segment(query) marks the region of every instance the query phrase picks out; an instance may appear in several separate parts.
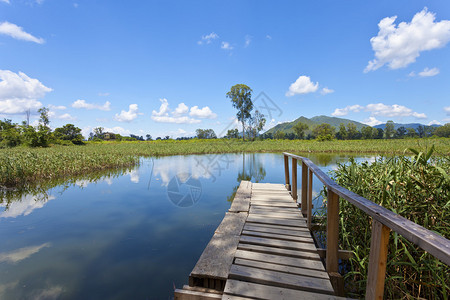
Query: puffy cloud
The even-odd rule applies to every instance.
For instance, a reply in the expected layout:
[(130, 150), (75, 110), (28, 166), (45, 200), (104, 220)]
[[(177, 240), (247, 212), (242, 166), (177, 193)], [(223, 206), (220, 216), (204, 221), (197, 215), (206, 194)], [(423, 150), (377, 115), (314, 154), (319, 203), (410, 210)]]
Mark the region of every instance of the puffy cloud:
[(76, 100), (76, 101), (72, 103), (72, 107), (74, 108), (91, 110), (96, 109), (104, 111), (108, 111), (111, 110), (110, 105), (111, 107), (111, 103), (108, 101), (107, 101), (102, 105), (90, 103), (88, 103), (84, 100)]
[(323, 95), (330, 94), (330, 93), (334, 93), (334, 90), (332, 89), (330, 89), (326, 87), (324, 87), (321, 91), (320, 93)]
[(445, 111), (447, 115), (450, 115), (450, 106), (446, 107), (444, 107), (444, 111)]
[(122, 135), (123, 136), (127, 136), (131, 134), (131, 132), (130, 131), (119, 126), (118, 126), (110, 128), (109, 127), (105, 127), (104, 129), (104, 132), (110, 132)]
[(297, 94), (303, 94), (312, 93), (317, 91), (319, 85), (317, 81), (316, 83), (311, 82), (310, 77), (302, 75), (298, 77), (298, 78), (295, 82), (290, 85), (289, 90), (286, 94), (287, 97), (293, 96)]
[(396, 69), (404, 67), (416, 61), (422, 51), (430, 50), (444, 47), (450, 39), (450, 21), (446, 20), (435, 22), (435, 14), (428, 12), (426, 7), (420, 12), (416, 13), (411, 22), (401, 22), (397, 27), (394, 23), (398, 16), (388, 17), (381, 20), (378, 25), (379, 29), (378, 35), (370, 39), (371, 44), (375, 54), (375, 59), (369, 62), (364, 71), (367, 72), (375, 70), (386, 64), (392, 69)]
[(425, 68), (423, 71), (418, 73), (419, 76), (424, 77), (431, 77), (436, 75), (440, 72), (438, 68), (434, 68), (430, 69), (429, 68)]
[(404, 106), (395, 104), (393, 105), (386, 105), (382, 103), (377, 103), (375, 104), (368, 104), (365, 109), (365, 110), (370, 112), (374, 115), (388, 117), (409, 117), (411, 116), (422, 119), (427, 118), (427, 116), (423, 113), (419, 113), (415, 112), (411, 109)]
[(227, 42), (223, 41), (221, 45), (221, 48), (225, 50), (231, 50), (233, 49), (233, 45), (232, 47), (229, 42)]
[(198, 108), (198, 106), (195, 106), (191, 107), (189, 115), (193, 117), (202, 118), (207, 118), (212, 119), (217, 117), (217, 114), (213, 113), (209, 107), (207, 106), (206, 106), (201, 109)]
[(367, 125), (371, 126), (375, 126), (384, 123), (378, 120), (374, 117), (369, 117), (369, 118), (364, 120), (364, 123)]
[(15, 114), (24, 113), (27, 109), (36, 110), (42, 106), (42, 103), (36, 100), (43, 97), (47, 93), (53, 90), (45, 86), (38, 80), (29, 77), (25, 74), (21, 72), (17, 73), (7, 70), (0, 70), (0, 113), (9, 114)]
[(61, 106), (57, 106), (50, 104), (48, 107), (49, 109), (54, 110), (64, 110), (68, 108), (66, 106), (62, 106), (61, 104)]
[(220, 37), (216, 34), (217, 33), (211, 32), (210, 34), (202, 36), (201, 40), (197, 42), (200, 45), (205, 44), (209, 44), (214, 40)]
[(122, 110), (120, 114), (116, 114), (114, 119), (120, 122), (130, 122), (137, 118), (139, 116), (137, 115), (142, 115), (142, 113), (139, 113), (138, 105), (136, 104), (130, 104), (129, 106), (129, 110), (127, 111)]
[(442, 125), (442, 123), (436, 120), (433, 120), (429, 122), (428, 125), (428, 126), (435, 125)]
[[(168, 99), (160, 99), (161, 103), (160, 107), (158, 111), (154, 110), (152, 112), (151, 120), (162, 123), (190, 124), (194, 124), (202, 122), (200, 120), (196, 119), (183, 115), (188, 113), (189, 107), (183, 103), (178, 104), (177, 108), (172, 112), (169, 107)], [(211, 111), (211, 109), (207, 106), (201, 109), (198, 108), (198, 106), (195, 106), (190, 109), (190, 116), (201, 118), (215, 118), (217, 115)]]
[(76, 120), (77, 118), (72, 116), (68, 113), (63, 114), (58, 116), (56, 116), (56, 118), (64, 120)]
[(183, 103), (179, 103), (173, 114), (178, 116), (181, 115), (185, 114), (189, 112), (189, 107)]
[(353, 106), (348, 106), (344, 108), (341, 109), (337, 108), (335, 110), (331, 115), (336, 117), (343, 116), (347, 115), (349, 112), (358, 112), (365, 108), (364, 107), (359, 105), (351, 105)]
[(38, 38), (24, 31), (23, 28), (9, 22), (5, 21), (6, 22), (0, 23), (0, 34), (6, 35), (11, 37), (15, 39), (28, 41), (33, 42), (40, 44), (44, 44), (45, 40), (41, 38)]
[[(415, 112), (411, 109), (404, 106), (395, 104), (393, 105), (388, 105), (381, 103), (377, 103), (373, 104), (369, 104), (365, 106), (357, 105), (348, 106), (344, 108), (337, 108), (331, 115), (337, 117), (346, 115), (350, 112), (359, 112), (363, 110), (367, 112), (371, 112), (372, 116), (395, 117), (411, 117), (411, 116), (416, 118), (423, 119), (427, 118), (426, 114), (422, 113)], [(371, 120), (367, 121), (370, 122)]]

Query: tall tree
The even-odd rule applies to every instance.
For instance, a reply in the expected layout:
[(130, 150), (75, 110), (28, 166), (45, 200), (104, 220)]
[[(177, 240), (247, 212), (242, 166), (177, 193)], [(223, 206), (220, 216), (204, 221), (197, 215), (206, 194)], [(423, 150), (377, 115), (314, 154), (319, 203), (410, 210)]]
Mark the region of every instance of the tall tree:
[(249, 130), (248, 129), (249, 135), (250, 137), (254, 140), (259, 133), (264, 127), (265, 126), (266, 120), (263, 114), (261, 114), (257, 109), (254, 114), (250, 119)]
[(323, 123), (318, 126), (314, 128), (313, 133), (318, 140), (321, 141), (328, 140), (332, 140), (335, 130), (335, 128), (329, 124), (325, 123)]
[(236, 113), (237, 119), (242, 123), (243, 140), (245, 140), (245, 126), (247, 121), (251, 119), (251, 112), (253, 108), (253, 104), (251, 98), (252, 92), (251, 88), (244, 84), (237, 84), (232, 86), (230, 91), (226, 95), (226, 97), (230, 98), (233, 106), (235, 108), (239, 111)]
[(293, 128), (293, 129), (295, 133), (299, 139), (303, 139), (304, 138), (305, 130), (307, 130), (309, 128), (307, 124), (300, 122), (298, 122)]
[(394, 122), (392, 120), (388, 120), (385, 126), (384, 133), (385, 133), (385, 137), (388, 139), (392, 138), (394, 134)]

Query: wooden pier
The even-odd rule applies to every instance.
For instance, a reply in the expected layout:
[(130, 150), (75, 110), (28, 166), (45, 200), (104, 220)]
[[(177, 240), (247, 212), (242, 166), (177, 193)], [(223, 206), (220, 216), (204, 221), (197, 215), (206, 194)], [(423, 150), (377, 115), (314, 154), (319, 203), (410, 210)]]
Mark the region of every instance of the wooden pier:
[[(350, 252), (338, 249), (338, 225), (339, 197), (344, 198), (373, 217), (366, 299), (382, 299), (388, 243), (390, 231), (394, 230), (447, 264), (450, 264), (450, 241), (372, 202), (341, 187), (334, 182), (307, 158), (285, 153), (285, 184), (255, 183), (242, 180), (231, 206), (189, 276), (189, 284), (175, 291), (175, 299), (186, 300), (201, 300), (224, 299), (236, 300), (253, 299), (343, 299), (343, 281), (338, 269), (338, 259), (348, 259)], [(313, 173), (328, 189), (326, 234), (327, 238), (327, 249), (317, 248), (311, 230), (316, 225), (312, 223), (312, 185)], [(302, 161), (301, 201), (297, 204), (297, 164)], [(292, 182), (289, 173), (289, 158), (292, 158)]]

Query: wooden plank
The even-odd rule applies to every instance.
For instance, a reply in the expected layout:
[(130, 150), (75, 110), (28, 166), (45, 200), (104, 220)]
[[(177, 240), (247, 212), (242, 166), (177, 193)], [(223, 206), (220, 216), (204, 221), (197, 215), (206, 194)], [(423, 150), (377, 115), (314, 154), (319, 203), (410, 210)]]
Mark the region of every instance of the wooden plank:
[(246, 222), (253, 223), (271, 224), (278, 225), (290, 226), (301, 227), (306, 227), (306, 223), (305, 220), (301, 219), (297, 220), (283, 220), (270, 218), (264, 217), (257, 217), (254, 215), (249, 215)]
[(256, 223), (247, 222), (244, 226), (255, 226), (268, 228), (279, 229), (287, 230), (295, 232), (306, 232), (310, 233), (310, 231), (306, 228), (308, 227), (289, 227), (281, 225), (268, 224)]
[(213, 300), (222, 299), (222, 295), (220, 294), (212, 293), (208, 293), (197, 291), (188, 290), (180, 289), (176, 289), (174, 293), (174, 299), (177, 300)]
[(285, 177), (285, 182), (286, 186), (290, 186), (289, 168), (289, 157), (285, 155), (284, 158)]
[(276, 239), (290, 241), (295, 241), (309, 243), (314, 243), (314, 241), (311, 236), (309, 237), (294, 236), (288, 235), (283, 235), (270, 233), (260, 232), (255, 231), (243, 230), (242, 235), (250, 236), (263, 237)]
[(252, 197), (253, 195), (258, 196), (262, 195), (279, 196), (286, 196), (286, 195), (290, 196), (290, 192), (287, 190), (268, 190), (270, 189), (264, 190), (258, 190), (252, 189)]
[(209, 293), (222, 294), (223, 292), (216, 290), (207, 288), (197, 287), (192, 287), (188, 285), (184, 285), (183, 288), (183, 290), (188, 290), (200, 292)]
[(273, 212), (273, 213), (268, 212), (264, 213), (259, 212), (253, 212), (249, 214), (249, 216), (253, 216), (254, 215), (264, 217), (270, 217), (282, 219), (289, 219), (296, 220), (300, 218), (298, 215), (292, 214), (286, 214)]
[(254, 231), (257, 232), (263, 232), (276, 234), (283, 235), (296, 236), (307, 237), (311, 237), (311, 236), (310, 232), (306, 231), (288, 230), (284, 229), (280, 229), (267, 227), (257, 226), (249, 224), (245, 224), (247, 225), (244, 225), (244, 230)]
[(250, 198), (239, 198), (237, 199), (235, 198), (232, 203), (231, 208), (230, 206), (229, 212), (248, 212), (250, 207)]
[(291, 193), (292, 197), (295, 201), (298, 199), (297, 186), (297, 159), (293, 158), (292, 161), (292, 186)]
[(225, 280), (228, 278), (228, 272), (233, 260), (240, 238), (241, 237), (237, 236), (216, 233), (212, 238), (206, 247), (195, 266), (190, 275), (190, 277), (211, 278)]
[(326, 266), (328, 272), (338, 272), (338, 255), (339, 221), (339, 198), (336, 194), (331, 191), (328, 191), (327, 208), (327, 247)]
[(325, 279), (329, 280), (328, 273), (325, 271), (315, 270), (296, 267), (276, 264), (275, 263), (265, 262), (236, 258), (234, 264), (237, 265), (246, 266), (256, 268), (276, 271), (285, 273), (305, 276)]
[(259, 208), (251, 207), (249, 213), (252, 214), (265, 214), (273, 212), (287, 215), (294, 216), (297, 218), (302, 218), (298, 209), (292, 210), (283, 210), (285, 211), (276, 210), (269, 208)]
[(252, 189), (253, 188), (277, 188), (284, 189), (284, 185), (283, 184), (269, 183), (253, 183)]
[(388, 248), (390, 229), (379, 222), (373, 219), (372, 228), (371, 244), (370, 248), (368, 272), (368, 276), (366, 288), (366, 299), (383, 299), (386, 265), (387, 260)]
[[(251, 203), (251, 209), (262, 210), (267, 210), (271, 211), (275, 210), (275, 209), (267, 206), (261, 206), (257, 204), (253, 203), (252, 205)], [(281, 211), (288, 212), (299, 212), (299, 209), (295, 207), (283, 207), (279, 208), (279, 206), (276, 210), (276, 211), (283, 212)]]
[(270, 247), (258, 245), (246, 244), (241, 244), (241, 242), (238, 246), (239, 251), (240, 250), (244, 250), (262, 253), (269, 254), (273, 254), (282, 256), (293, 257), (311, 260), (315, 260), (319, 261), (320, 259), (319, 255), (316, 253), (312, 252), (300, 251), (296, 250), (282, 249), (274, 247)]
[(251, 199), (251, 201), (283, 201), (285, 202), (296, 203), (290, 195), (256, 195), (252, 194)]
[(347, 299), (339, 297), (314, 293), (279, 287), (270, 286), (248, 282), (229, 279), (226, 284), (223, 299), (234, 300), (233, 295), (239, 295), (242, 297), (249, 297), (266, 300), (270, 300), (274, 299), (281, 300), (290, 300), (294, 299), (311, 300), (342, 300)]
[(238, 249), (235, 254), (235, 258), (239, 258), (244, 259), (272, 263), (280, 265), (297, 267), (302, 268), (310, 269), (320, 271), (325, 271), (324, 267), (321, 261), (315, 260), (311, 260), (294, 257), (288, 257), (279, 255), (271, 254), (267, 254), (244, 250)]
[(244, 213), (226, 213), (224, 218), (216, 230), (215, 233), (232, 235), (239, 236), (241, 233), (243, 229), (245, 222), (247, 218), (247, 213), (243, 212)]
[(260, 206), (277, 207), (292, 208), (296, 208), (295, 203), (289, 204), (291, 203), (273, 203), (257, 202), (259, 203), (255, 203), (255, 205)]
[(283, 241), (274, 239), (257, 237), (249, 236), (240, 236), (240, 243), (244, 243), (265, 246), (278, 247), (284, 249), (307, 251), (317, 253), (314, 244), (289, 241)]
[(229, 278), (237, 280), (243, 280), (255, 283), (282, 287), (314, 292), (326, 293), (332, 295), (334, 292), (329, 280), (298, 275), (288, 274), (276, 271), (264, 270), (244, 266), (232, 265)]

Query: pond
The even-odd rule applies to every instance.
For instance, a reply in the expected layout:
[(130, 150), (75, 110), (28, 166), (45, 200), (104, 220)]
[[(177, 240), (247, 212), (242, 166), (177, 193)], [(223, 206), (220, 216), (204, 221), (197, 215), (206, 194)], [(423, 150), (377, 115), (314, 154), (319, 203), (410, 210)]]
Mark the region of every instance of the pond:
[[(10, 195), (4, 194), (0, 207), (0, 299), (172, 299), (174, 287), (180, 288), (187, 283), (189, 274), (229, 207), (240, 181), (284, 183), (283, 158), (282, 154), (259, 154), (230, 154), (177, 156), (142, 159), (139, 167), (75, 179), (70, 183), (60, 184), (48, 189), (42, 187), (33, 192)], [(337, 162), (346, 162), (349, 156), (343, 155), (315, 154), (308, 157), (326, 172), (335, 167)], [(316, 179), (314, 186), (316, 196), (322, 187)], [(374, 160), (370, 157), (357, 157), (358, 160)], [(318, 207), (321, 200), (317, 197)]]

